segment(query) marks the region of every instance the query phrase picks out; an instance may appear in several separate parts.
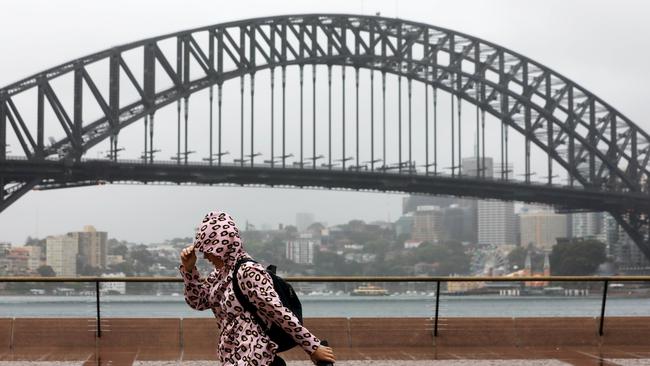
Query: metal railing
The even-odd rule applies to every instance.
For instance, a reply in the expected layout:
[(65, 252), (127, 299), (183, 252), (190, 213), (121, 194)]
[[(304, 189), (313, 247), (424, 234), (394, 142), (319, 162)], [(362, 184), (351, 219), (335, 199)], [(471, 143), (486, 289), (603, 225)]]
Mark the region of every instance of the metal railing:
[[(434, 337), (438, 336), (439, 305), (440, 297), (440, 283), (445, 282), (562, 282), (595, 282), (603, 284), (602, 301), (599, 322), (599, 335), (603, 337), (604, 331), (605, 312), (609, 282), (650, 282), (650, 276), (533, 276), (511, 277), (491, 277), (457, 276), (453, 277), (443, 276), (298, 276), (292, 277), (288, 276), (284, 278), (288, 282), (299, 283), (304, 282), (317, 283), (370, 282), (405, 282), (436, 283), (434, 326)], [(95, 283), (97, 333), (97, 337), (101, 337), (100, 283), (107, 282), (142, 283), (146, 282), (155, 283), (182, 283), (184, 279), (176, 277), (93, 277), (88, 276), (84, 277), (0, 277), (0, 283), (7, 282), (58, 282)]]

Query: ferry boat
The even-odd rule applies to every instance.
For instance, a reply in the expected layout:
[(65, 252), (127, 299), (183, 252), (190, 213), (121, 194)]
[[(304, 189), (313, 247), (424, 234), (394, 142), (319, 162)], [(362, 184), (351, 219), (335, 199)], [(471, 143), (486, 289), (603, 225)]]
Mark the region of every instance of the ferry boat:
[(378, 286), (374, 285), (368, 285), (364, 286), (360, 286), (357, 288), (352, 291), (351, 296), (385, 296), (389, 295), (387, 290)]

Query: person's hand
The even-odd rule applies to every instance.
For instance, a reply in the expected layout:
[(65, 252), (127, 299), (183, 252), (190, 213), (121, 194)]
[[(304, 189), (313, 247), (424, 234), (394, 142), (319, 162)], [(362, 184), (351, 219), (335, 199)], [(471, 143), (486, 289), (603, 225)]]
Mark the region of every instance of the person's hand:
[(335, 359), (334, 354), (332, 348), (325, 346), (321, 345), (319, 348), (310, 355), (312, 362), (316, 363), (320, 361), (324, 361), (334, 363)]
[(183, 249), (182, 250), (180, 256), (182, 264), (185, 268), (187, 271), (191, 271), (194, 267), (196, 263), (197, 259), (197, 257), (194, 250), (194, 246), (193, 244)]

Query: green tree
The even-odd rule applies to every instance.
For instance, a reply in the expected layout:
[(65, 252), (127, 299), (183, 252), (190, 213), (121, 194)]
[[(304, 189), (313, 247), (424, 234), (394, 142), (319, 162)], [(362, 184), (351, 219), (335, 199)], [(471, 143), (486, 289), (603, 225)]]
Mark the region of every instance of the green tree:
[(113, 255), (120, 255), (126, 258), (128, 254), (128, 247), (124, 244), (118, 244), (114, 246), (109, 246), (108, 253), (108, 254)]
[(436, 275), (465, 274), (469, 272), (470, 264), (470, 256), (466, 253), (462, 243), (455, 241), (446, 241), (432, 246), (434, 247), (432, 262), (437, 264)]
[(38, 274), (42, 277), (54, 277), (56, 274), (52, 267), (48, 265), (42, 265), (37, 268), (37, 270)]
[(541, 272), (543, 269), (545, 254), (540, 252), (535, 251), (531, 246), (529, 247), (519, 246), (514, 249), (508, 253), (507, 258), (510, 266), (510, 270), (514, 271), (516, 265), (516, 270), (522, 270), (525, 266), (525, 260), (530, 250), (531, 253), (531, 262), (532, 268), (534, 272)]
[(322, 251), (316, 251), (314, 255), (314, 267), (316, 275), (340, 275), (344, 276), (353, 275), (357, 275), (361, 273), (361, 268), (357, 263), (347, 262), (343, 257), (332, 252)]
[(82, 264), (84, 265), (80, 265), (80, 267), (78, 270), (78, 275), (81, 276), (97, 276), (101, 275), (102, 271), (101, 268), (91, 266), (87, 264)]
[(605, 244), (597, 240), (571, 239), (558, 240), (558, 242), (553, 248), (549, 258), (551, 267), (551, 273), (554, 275), (591, 275), (597, 270), (598, 266), (606, 261), (606, 249)]
[(126, 261), (121, 263), (115, 264), (109, 266), (111, 272), (122, 272), (126, 277), (134, 276), (135, 269), (132, 263), (128, 261)]

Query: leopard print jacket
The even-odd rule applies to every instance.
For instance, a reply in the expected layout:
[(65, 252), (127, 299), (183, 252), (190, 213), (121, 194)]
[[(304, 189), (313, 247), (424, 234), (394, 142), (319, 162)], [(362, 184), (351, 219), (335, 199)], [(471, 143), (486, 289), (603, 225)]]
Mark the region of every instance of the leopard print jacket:
[[(222, 211), (214, 211), (207, 214), (199, 226), (194, 242), (195, 250), (205, 253), (213, 253), (223, 260), (226, 265), (220, 270), (214, 270), (206, 278), (202, 278), (196, 268), (188, 269), (181, 265), (179, 269), (184, 280), (184, 293), (187, 304), (195, 310), (211, 310), (217, 319), (221, 331), (218, 344), (218, 356), (223, 365), (250, 365), (263, 366), (270, 365), (275, 357), (277, 345), (271, 341), (260, 326), (248, 312), (244, 310), (234, 294), (232, 278), (234, 265), (239, 258), (250, 257), (244, 250), (237, 226), (231, 216)], [(283, 328), (310, 355), (320, 346), (320, 340), (306, 329), (288, 308), (284, 307), (273, 287), (272, 279), (260, 264), (253, 262), (245, 262), (237, 273), (239, 283), (243, 293), (258, 310), (258, 314), (268, 329), (272, 322)]]

